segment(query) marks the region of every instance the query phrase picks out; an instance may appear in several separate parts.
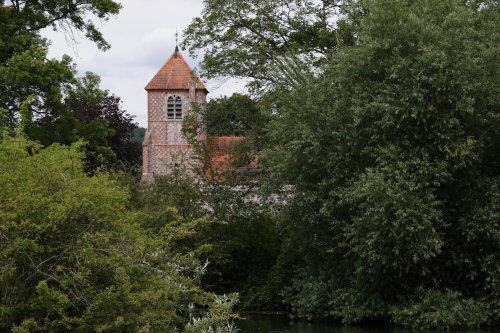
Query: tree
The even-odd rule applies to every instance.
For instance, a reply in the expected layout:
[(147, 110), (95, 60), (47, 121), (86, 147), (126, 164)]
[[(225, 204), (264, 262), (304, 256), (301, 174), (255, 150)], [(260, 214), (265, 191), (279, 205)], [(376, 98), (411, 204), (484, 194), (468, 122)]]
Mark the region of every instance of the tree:
[[(499, 119), (497, 114), (500, 104), (498, 86), (500, 51), (497, 31), (499, 22), (497, 2), (374, 0), (364, 2), (367, 15), (360, 21), (357, 44), (346, 46), (331, 54), (322, 74), (316, 79), (313, 75), (303, 86), (297, 86), (274, 102), (275, 115), (270, 126), (270, 143), (261, 161), (267, 170), (269, 185), (291, 191), (282, 230), (286, 236), (279, 264), (286, 276), (295, 276), (285, 289), (285, 299), (300, 316), (336, 316), (348, 322), (377, 317), (391, 318), (398, 323), (420, 327), (476, 326), (489, 320), (498, 321), (498, 285), (496, 277), (500, 261), (498, 210), (496, 190), (500, 175), (498, 165)], [(437, 319), (431, 312), (441, 313)]]
[(209, 136), (244, 136), (257, 131), (263, 127), (264, 123), (263, 116), (260, 111), (256, 102), (246, 95), (234, 94), (230, 97), (223, 97), (210, 100), (207, 105), (204, 122)]
[(36, 36), (38, 32), (46, 28), (61, 29), (70, 37), (74, 38), (74, 33), (73, 29), (84, 33), (87, 38), (96, 43), (99, 48), (104, 50), (110, 47), (103, 37), (101, 33), (90, 18), (94, 17), (100, 20), (108, 20), (110, 16), (117, 15), (122, 6), (118, 2), (111, 0), (79, 0), (63, 1), (59, 0), (49, 1), (34, 1), (14, 0), (0, 2), (0, 49), (2, 49), (0, 62), (3, 62), (19, 49), (19, 45), (30, 45), (25, 43), (33, 36)]
[(122, 109), (120, 98), (114, 95), (110, 95), (109, 91), (99, 89), (100, 78), (94, 74), (89, 72), (83, 77), (78, 79), (76, 84), (70, 88), (64, 103), (70, 109), (73, 116), (76, 120), (74, 141), (81, 139), (87, 142), (87, 162), (89, 167), (93, 169), (101, 165), (107, 167), (117, 166), (117, 163), (122, 164), (128, 170), (138, 166), (141, 161), (141, 143), (135, 142), (133, 137), (135, 129), (139, 126), (134, 121), (134, 117)]
[[(338, 49), (339, 45), (352, 44), (354, 39), (351, 27), (353, 20), (345, 15), (356, 2), (333, 0), (324, 0), (315, 2), (300, 0), (266, 0), (262, 1), (246, 0), (225, 0), (219, 1), (207, 0), (201, 16), (195, 19), (185, 31), (183, 44), (193, 54), (200, 50), (204, 51), (204, 58), (201, 67), (203, 75), (209, 78), (224, 76), (253, 79), (253, 88), (262, 89), (283, 84), (276, 75), (282, 69), (290, 70), (290, 55), (297, 55), (293, 59), (302, 65), (316, 67), (329, 53)], [(351, 10), (351, 14), (356, 12)]]
[(266, 279), (275, 262), (280, 242), (276, 227), (276, 215), (267, 210), (266, 203), (256, 204), (250, 198), (255, 195), (254, 189), (247, 186), (235, 191), (235, 185), (227, 181), (203, 182), (193, 181), (192, 175), (179, 170), (168, 176), (157, 177), (153, 185), (143, 189), (138, 203), (142, 213), (137, 219), (142, 226), (153, 234), (177, 228), (183, 232), (165, 232), (165, 242), (172, 242), (172, 248), (181, 256), (184, 252), (195, 256), (201, 263), (205, 263), (206, 274), (201, 278), (202, 284), (207, 290), (220, 294), (240, 293), (241, 307), (245, 309), (270, 309), (276, 306), (273, 297), (277, 294), (269, 290)]
[(81, 145), (66, 147), (55, 145), (46, 148), (20, 137), (4, 136), (0, 143), (0, 185), (2, 189), (0, 196), (0, 290), (0, 329), (15, 332), (87, 332), (91, 331), (110, 332), (198, 332), (220, 328), (220, 332), (233, 332), (231, 309), (235, 301), (233, 297), (220, 297), (202, 290), (199, 283), (204, 268), (193, 260), (193, 255), (175, 248), (166, 240), (183, 238), (183, 226), (172, 224), (155, 235), (146, 233), (134, 220), (139, 214), (127, 209), (128, 192), (104, 173), (89, 178), (84, 172), (83, 155), (80, 151)]
[[(74, 29), (82, 31), (103, 50), (109, 47), (90, 19), (93, 15), (103, 21), (118, 13), (121, 5), (111, 0), (78, 1), (2, 1), (0, 5), (0, 79), (3, 83), (0, 87), (0, 103), (2, 126), (7, 128), (13, 133), (22, 131), (26, 136), (47, 146), (53, 143), (71, 144), (81, 139), (87, 141), (87, 169), (91, 171), (101, 167), (115, 167), (119, 164), (134, 169), (140, 162), (140, 146), (132, 141), (132, 132), (137, 126), (130, 115), (122, 109), (119, 98), (99, 88), (100, 78), (91, 72), (82, 78), (76, 78), (76, 70), (71, 58), (65, 55), (61, 60), (48, 59), (48, 42), (39, 35), (41, 30), (48, 27), (63, 29), (67, 33), (72, 34)], [(29, 123), (24, 122), (23, 118), (29, 119)]]
[(99, 87), (100, 78), (91, 72), (80, 78), (75, 78), (69, 59), (64, 62), (53, 60), (45, 61), (46, 50), (40, 50), (32, 54), (26, 53), (22, 56), (13, 56), (8, 67), (0, 67), (0, 75), (7, 84), (5, 90), (0, 89), (0, 101), (8, 112), (7, 127), (14, 131), (19, 130), (22, 118), (21, 111), (24, 106), (26, 116), (30, 119), (29, 125), (24, 125), (22, 131), (30, 138), (48, 146), (54, 143), (69, 144), (82, 140), (86, 142), (87, 160), (87, 170), (94, 170), (99, 167), (115, 167), (119, 164), (133, 170), (140, 162), (140, 144), (133, 142), (133, 131), (137, 126), (132, 117), (122, 109), (120, 98), (110, 94)]
[(7, 124), (11, 130), (16, 130), (20, 120), (20, 112), (22, 103), (27, 101), (33, 120), (44, 118), (51, 121), (55, 127), (52, 135), (58, 138), (59, 142), (69, 142), (68, 138), (71, 134), (66, 130), (67, 112), (62, 101), (64, 90), (68, 88), (74, 81), (75, 70), (70, 58), (65, 55), (61, 61), (47, 59), (47, 43), (37, 37), (35, 44), (12, 55), (5, 64), (0, 64), (0, 79), (4, 83), (0, 88), (0, 107), (7, 111), (8, 115)]

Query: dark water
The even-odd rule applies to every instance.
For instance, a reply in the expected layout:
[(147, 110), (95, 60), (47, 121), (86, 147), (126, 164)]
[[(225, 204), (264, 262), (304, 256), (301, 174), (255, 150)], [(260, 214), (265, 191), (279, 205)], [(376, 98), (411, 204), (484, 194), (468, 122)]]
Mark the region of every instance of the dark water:
[[(285, 315), (261, 314), (241, 314), (246, 319), (238, 322), (238, 326), (241, 330), (240, 333), (418, 333), (422, 332), (431, 333), (447, 332), (439, 330), (427, 331), (414, 330), (390, 326), (379, 325), (345, 326), (335, 322), (321, 321), (310, 322), (305, 320), (291, 320)], [(470, 330), (468, 331), (459, 331), (462, 333), (479, 333), (479, 330)]]

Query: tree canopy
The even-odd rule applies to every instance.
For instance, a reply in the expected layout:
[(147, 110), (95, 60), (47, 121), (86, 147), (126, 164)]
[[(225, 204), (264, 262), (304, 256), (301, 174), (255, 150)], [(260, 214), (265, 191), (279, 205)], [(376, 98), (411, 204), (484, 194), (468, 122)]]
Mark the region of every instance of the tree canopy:
[(347, 14), (354, 14), (353, 8), (357, 2), (338, 0), (309, 1), (299, 0), (266, 0), (262, 1), (246, 0), (206, 0), (202, 15), (195, 19), (185, 31), (183, 45), (193, 54), (202, 49), (204, 53), (204, 59), (201, 65), (202, 74), (209, 78), (223, 76), (253, 78), (253, 87), (259, 89), (280, 84), (277, 72), (290, 66), (288, 62), (290, 54), (303, 66), (315, 66), (331, 52), (337, 50), (340, 45), (353, 43), (352, 23)]
[(499, 137), (499, 21), (498, 1), (419, 0), (317, 1), (224, 1), (206, 1), (203, 13), (186, 29), (184, 45), (192, 52), (204, 49), (203, 72), (207, 77), (222, 76), (251, 78), (251, 84), (269, 121), (259, 138), (259, 160), (264, 176), (259, 183), (274, 196), (279, 192), (286, 198), (280, 225), (284, 241), (273, 275), (272, 285), (281, 285), (284, 301), (297, 315), (305, 317), (331, 316), (350, 322), (371, 318), (389, 318), (395, 322), (420, 328), (429, 327), (474, 326), (499, 319), (498, 287), (500, 231), (497, 191), (500, 174), (498, 149)]
[(207, 104), (206, 112), (204, 118), (205, 125), (207, 129), (207, 134), (213, 136), (243, 136), (259, 130), (264, 124), (264, 118), (259, 109), (258, 104), (249, 97), (245, 95), (238, 94), (234, 94), (230, 97), (222, 97), (210, 100)]
[(120, 98), (100, 88), (100, 78), (91, 72), (80, 78), (70, 56), (63, 56), (61, 60), (47, 58), (49, 43), (39, 35), (43, 28), (58, 27), (71, 34), (74, 29), (84, 31), (87, 37), (104, 49), (109, 47), (90, 19), (92, 16), (104, 20), (118, 13), (120, 6), (117, 2), (108, 0), (103, 1), (3, 1), (0, 5), (0, 49), (0, 79), (3, 83), (0, 87), (0, 110), (3, 115), (1, 127), (6, 128), (13, 132), (22, 132), (30, 138), (48, 146), (53, 143), (71, 144), (79, 140), (87, 141), (87, 170), (91, 171), (101, 167), (122, 167), (135, 168), (140, 162), (140, 145), (133, 141), (133, 132), (137, 125), (132, 118), (121, 106)]
[[(295, 277), (285, 290), (285, 300), (301, 316), (333, 315), (348, 322), (377, 317), (391, 317), (393, 321), (417, 327), (465, 325), (476, 325), (498, 318), (498, 282), (500, 231), (497, 188), (500, 174), (497, 144), (500, 140), (499, 106), (500, 42), (496, 33), (499, 27), (498, 3), (492, 2), (378, 0), (364, 2), (368, 14), (361, 22), (357, 43), (331, 54), (322, 74), (276, 99), (274, 117), (269, 128), (269, 150), (262, 153), (273, 188), (293, 187), (293, 198), (287, 207), (288, 217), (283, 226), (286, 240), (282, 255), (283, 269)], [(433, 310), (441, 313), (436, 318), (429, 315)]]
[(110, 46), (105, 40), (102, 34), (98, 29), (92, 19), (107, 20), (112, 16), (118, 14), (121, 8), (119, 2), (111, 0), (73, 0), (67, 1), (55, 0), (49, 1), (27, 0), (4, 0), (0, 2), (0, 49), (11, 52), (17, 49), (20, 41), (24, 38), (28, 37), (46, 28), (58, 29), (64, 31), (69, 37), (73, 37), (75, 30), (84, 33), (86, 38), (94, 42), (101, 49), (108, 49)]
[(233, 331), (230, 313), (235, 301), (234, 296), (219, 296), (202, 291), (199, 281), (204, 272), (203, 263), (193, 258), (196, 247), (178, 247), (195, 221), (181, 218), (173, 207), (165, 207), (167, 214), (163, 216), (154, 233), (150, 233), (142, 218), (154, 211), (128, 210), (128, 190), (105, 173), (90, 177), (84, 173), (83, 155), (79, 144), (68, 147), (56, 145), (45, 148), (24, 138), (4, 136), (0, 142), (0, 203), (0, 298), (0, 329), (19, 333), (24, 332), (175, 332), (200, 333), (211, 328), (229, 333)]

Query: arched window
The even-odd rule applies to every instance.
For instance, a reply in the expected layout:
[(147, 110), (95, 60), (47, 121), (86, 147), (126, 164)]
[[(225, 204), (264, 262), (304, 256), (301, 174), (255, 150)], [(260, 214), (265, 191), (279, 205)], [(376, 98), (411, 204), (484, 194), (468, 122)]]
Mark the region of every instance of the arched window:
[(180, 97), (178, 95), (175, 100), (175, 118), (178, 119), (182, 119), (182, 101)]
[(167, 118), (170, 119), (182, 119), (182, 101), (181, 97), (177, 96), (176, 97), (170, 96), (167, 100)]
[(167, 101), (167, 118), (170, 119), (174, 119), (175, 109), (175, 105), (174, 98), (171, 96), (170, 96)]

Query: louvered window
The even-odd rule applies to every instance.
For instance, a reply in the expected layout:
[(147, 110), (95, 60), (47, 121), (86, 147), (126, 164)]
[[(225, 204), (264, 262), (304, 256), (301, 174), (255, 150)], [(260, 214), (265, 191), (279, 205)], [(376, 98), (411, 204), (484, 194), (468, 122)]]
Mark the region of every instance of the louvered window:
[(182, 119), (182, 101), (180, 97), (178, 95), (175, 100), (175, 119)]
[(182, 119), (182, 101), (181, 97), (177, 96), (176, 97), (170, 96), (167, 100), (167, 118), (170, 119)]
[(169, 97), (167, 101), (167, 118), (170, 119), (174, 119), (175, 111), (175, 102), (173, 97)]

